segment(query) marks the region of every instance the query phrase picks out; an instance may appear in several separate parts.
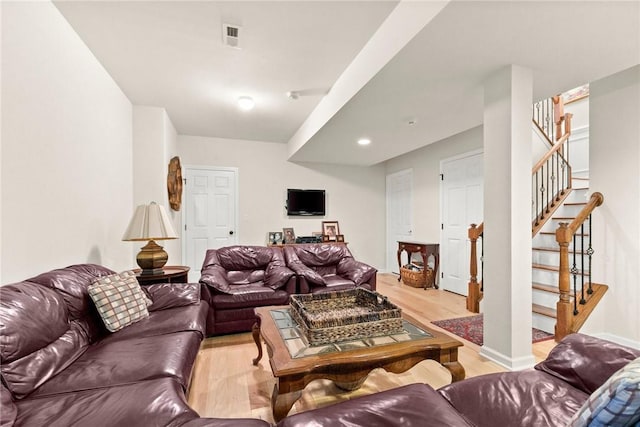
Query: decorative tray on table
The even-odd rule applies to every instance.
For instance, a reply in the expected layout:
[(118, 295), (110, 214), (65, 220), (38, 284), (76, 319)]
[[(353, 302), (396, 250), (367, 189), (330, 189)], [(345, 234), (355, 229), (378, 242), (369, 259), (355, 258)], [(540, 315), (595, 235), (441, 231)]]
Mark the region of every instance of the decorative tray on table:
[(317, 345), (364, 338), (395, 334), (403, 332), (403, 325), (401, 317), (401, 310), (384, 296), (372, 291), (362, 288), (356, 288), (351, 290), (316, 294), (308, 294), (292, 295), (290, 300), (291, 316), (298, 324), (305, 337), (310, 345)]

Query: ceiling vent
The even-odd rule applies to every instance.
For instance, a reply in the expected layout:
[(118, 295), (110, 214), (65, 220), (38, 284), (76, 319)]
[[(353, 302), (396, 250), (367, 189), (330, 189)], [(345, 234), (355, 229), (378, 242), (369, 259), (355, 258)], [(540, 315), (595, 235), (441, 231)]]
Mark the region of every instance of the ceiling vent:
[(233, 25), (227, 24), (223, 24), (223, 29), (222, 27), (223, 35), (222, 33), (223, 39), (223, 44), (230, 47), (234, 48), (239, 49), (241, 48), (240, 41), (240, 33), (241, 27)]

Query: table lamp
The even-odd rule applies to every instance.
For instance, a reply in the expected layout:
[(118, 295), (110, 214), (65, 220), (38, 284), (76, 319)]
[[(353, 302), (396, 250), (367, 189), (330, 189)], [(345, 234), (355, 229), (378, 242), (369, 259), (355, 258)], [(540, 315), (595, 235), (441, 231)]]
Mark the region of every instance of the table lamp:
[(124, 241), (149, 241), (146, 245), (142, 247), (136, 258), (137, 262), (141, 269), (141, 275), (161, 274), (168, 259), (168, 255), (162, 247), (155, 242), (155, 240), (177, 239), (178, 237), (166, 212), (162, 206), (152, 202), (148, 205), (139, 205), (136, 209), (134, 214), (122, 239)]

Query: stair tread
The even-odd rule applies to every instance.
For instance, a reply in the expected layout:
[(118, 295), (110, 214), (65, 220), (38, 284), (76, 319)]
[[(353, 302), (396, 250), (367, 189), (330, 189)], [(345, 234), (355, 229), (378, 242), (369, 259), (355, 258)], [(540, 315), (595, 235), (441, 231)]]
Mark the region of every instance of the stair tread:
[(555, 216), (551, 218), (553, 219), (551, 220), (571, 220), (575, 219), (575, 216), (570, 216), (566, 217), (562, 216)]
[(536, 304), (532, 304), (532, 311), (535, 313), (543, 315), (549, 317), (553, 318), (557, 318), (557, 314), (555, 309)]
[[(547, 231), (544, 231), (539, 233), (539, 234), (550, 235), (554, 235), (556, 234), (555, 231), (551, 232)], [(575, 233), (576, 236), (589, 236), (589, 234), (585, 233), (586, 234)]]
[(573, 206), (585, 206), (588, 204), (585, 202), (566, 202), (568, 203), (564, 203), (564, 205)]
[(591, 178), (585, 177), (578, 177), (572, 176), (572, 179), (577, 180), (588, 180)]
[[(550, 265), (538, 264), (532, 263), (532, 268), (541, 270), (545, 270), (555, 272), (559, 272), (559, 267), (557, 266)], [(579, 270), (578, 271), (579, 275), (584, 273), (583, 271)]]
[(589, 187), (573, 187), (575, 188), (571, 188), (574, 190), (589, 190)]
[(540, 247), (532, 247), (532, 250), (537, 251), (555, 252), (559, 252), (559, 248)]
[(537, 283), (532, 283), (532, 288), (535, 289), (552, 293), (559, 294), (559, 290), (558, 286), (555, 286)]
[(552, 266), (548, 265), (540, 264), (533, 263), (532, 266), (535, 269), (539, 269), (557, 272), (559, 271), (559, 267), (557, 266)]
[[(551, 252), (559, 253), (559, 247), (550, 248), (548, 247), (532, 247), (532, 250), (536, 251), (540, 251)], [(582, 251), (576, 251), (576, 254), (580, 254), (581, 255), (585, 253)], [(570, 251), (571, 254), (573, 254), (573, 251)]]

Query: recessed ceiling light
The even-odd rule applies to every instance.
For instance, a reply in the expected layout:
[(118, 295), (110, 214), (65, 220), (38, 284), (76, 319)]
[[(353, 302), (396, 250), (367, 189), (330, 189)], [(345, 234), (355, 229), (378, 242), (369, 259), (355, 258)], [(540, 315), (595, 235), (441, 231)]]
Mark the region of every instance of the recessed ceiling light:
[(254, 100), (251, 97), (247, 96), (240, 96), (238, 99), (238, 106), (241, 110), (248, 111), (254, 108), (255, 104)]
[(371, 140), (367, 138), (362, 138), (358, 140), (358, 144), (361, 145), (369, 145), (371, 142)]

